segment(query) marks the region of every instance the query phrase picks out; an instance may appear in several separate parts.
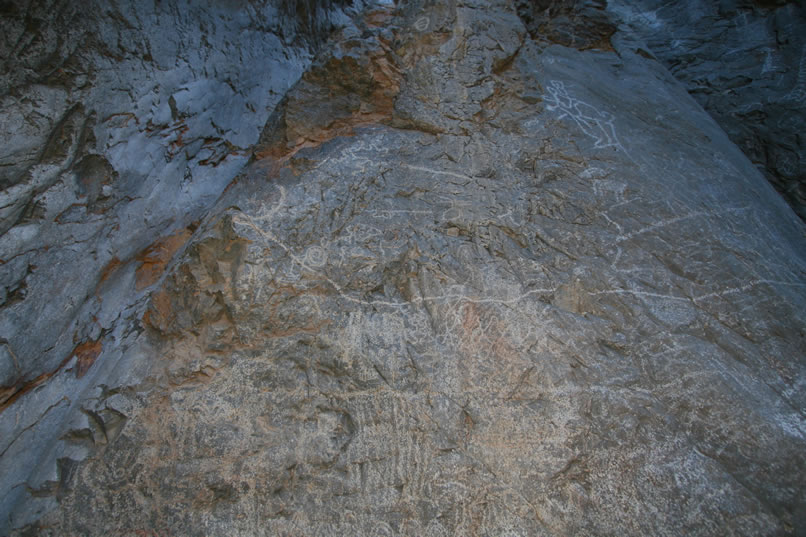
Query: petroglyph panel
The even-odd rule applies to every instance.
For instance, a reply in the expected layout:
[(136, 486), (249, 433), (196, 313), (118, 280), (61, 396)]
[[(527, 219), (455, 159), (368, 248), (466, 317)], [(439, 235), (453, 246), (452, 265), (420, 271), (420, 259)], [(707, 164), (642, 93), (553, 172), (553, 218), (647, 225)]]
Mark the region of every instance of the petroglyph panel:
[[(258, 156), (196, 227), (138, 312), (138, 328), (105, 334), (126, 339), (128, 352), (95, 360), (128, 375), (114, 385), (99, 384), (59, 446), (60, 465), (43, 466), (35, 493), (59, 504), (35, 531), (103, 535), (127, 528), (156, 528), (175, 535), (541, 536), (546, 535), (787, 535), (798, 521), (805, 443), (802, 343), (806, 262), (800, 225), (777, 210), (760, 178), (712, 122), (639, 55), (538, 44), (530, 40), (506, 2), (489, 2), (482, 9), (435, 3), (375, 11), (374, 22), (338, 35), (339, 55), (370, 71), (360, 88), (373, 88), (379, 56), (401, 73), (401, 110), (284, 156)], [(2, 432), (35, 420), (29, 415), (2, 413)], [(386, 33), (371, 47), (359, 41), (387, 31), (397, 39), (393, 58)], [(405, 96), (416, 98), (423, 115), (405, 115)], [(356, 90), (358, 116), (374, 104)], [(44, 397), (51, 392), (34, 387), (20, 397)], [(56, 399), (53, 420), (72, 405)], [(14, 471), (0, 455), (0, 470)]]

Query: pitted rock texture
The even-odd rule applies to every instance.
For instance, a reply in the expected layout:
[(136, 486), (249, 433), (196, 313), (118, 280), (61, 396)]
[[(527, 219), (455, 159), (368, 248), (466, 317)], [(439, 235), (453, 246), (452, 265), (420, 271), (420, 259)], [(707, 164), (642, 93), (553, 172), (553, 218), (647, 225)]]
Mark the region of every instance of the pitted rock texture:
[(701, 0), (666, 2), (651, 0), (609, 0), (608, 9), (614, 17), (630, 26), (636, 37), (643, 39), (651, 52), (670, 69), (696, 99), (715, 119), (782, 195), (802, 219), (806, 220), (806, 142), (803, 135), (806, 123), (806, 10), (802, 2), (780, 0), (768, 1), (735, 0), (716, 2)]
[[(0, 475), (9, 475), (2, 522), (10, 535), (411, 535), (424, 536), (547, 535), (799, 535), (806, 526), (806, 356), (806, 228), (741, 151), (658, 62), (642, 54), (635, 38), (620, 28), (609, 37), (610, 49), (566, 46), (535, 38), (510, 1), (476, 1), (371, 6), (336, 35), (269, 117), (249, 164), (203, 217), (143, 253), (140, 271), (118, 286), (151, 291), (131, 309), (137, 320), (83, 348), (69, 365), (82, 375), (59, 373), (21, 396), (1, 414)], [(17, 462), (32, 445), (44, 453), (23, 470)]]

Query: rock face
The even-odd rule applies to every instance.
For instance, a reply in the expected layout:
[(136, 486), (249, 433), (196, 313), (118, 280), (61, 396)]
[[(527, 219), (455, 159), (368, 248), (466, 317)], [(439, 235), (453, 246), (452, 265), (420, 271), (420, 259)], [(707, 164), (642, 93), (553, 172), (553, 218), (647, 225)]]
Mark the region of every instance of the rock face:
[[(56, 1), (0, 2), (0, 81), (0, 239), (0, 413), (45, 383), (69, 376), (82, 377), (101, 352), (111, 332), (120, 337), (134, 330), (135, 311), (174, 254), (227, 185), (249, 160), (252, 147), (278, 102), (311, 62), (314, 50), (327, 36), (331, 26), (347, 19), (338, 2), (300, 0), (295, 2), (141, 1), (116, 2)], [(23, 488), (7, 494), (40, 453), (17, 434), (27, 426), (3, 424), (2, 461), (4, 514)], [(55, 406), (47, 412), (54, 424), (63, 422), (69, 409)], [(34, 413), (49, 407), (30, 406)], [(97, 381), (84, 378), (82, 387)]]
[[(12, 184), (43, 199), (44, 213), (28, 210), (1, 240), (53, 240), (64, 213), (47, 208), (53, 186), (77, 193), (78, 231), (93, 224), (119, 239), (88, 285), (97, 303), (93, 324), (63, 315), (88, 333), (73, 335), (41, 309), (40, 326), (18, 313), (89, 249), (83, 242), (26, 252), (28, 295), (9, 291), (4, 323), (18, 323), (2, 354), (8, 378), (18, 379), (0, 414), (1, 530), (9, 535), (670, 535), (802, 535), (806, 526), (806, 227), (718, 125), (650, 53), (635, 32), (594, 1), (549, 9), (501, 0), (433, 2), (413, 0), (402, 5), (376, 4), (339, 18), (342, 27), (293, 86), (243, 125), (254, 131), (217, 167), (191, 156), (183, 129), (153, 142), (154, 151), (175, 147), (184, 167), (208, 171), (210, 207), (178, 196), (182, 169), (162, 166), (163, 180), (139, 184), (167, 223), (151, 240), (142, 224), (127, 243), (125, 225), (109, 231), (109, 214), (146, 214), (135, 198), (90, 218), (108, 186), (132, 181), (109, 151), (42, 165), (65, 144), (47, 144), (43, 154), (20, 148), (14, 163), (30, 157), (34, 171)], [(165, 104), (170, 122), (229, 124), (232, 137), (244, 117), (208, 89), (174, 89)], [(69, 341), (61, 362), (27, 346), (50, 340), (43, 326)], [(148, 162), (148, 131), (123, 138), (133, 163)], [(293, 65), (303, 73), (305, 40)], [(69, 114), (62, 125), (84, 125)]]
[(171, 258), (166, 237), (185, 236), (248, 160), (251, 148), (274, 107), (309, 64), (314, 41), (321, 40), (328, 20), (320, 5), (299, 1), (299, 13), (285, 13), (284, 3), (158, 2), (74, 2), (5, 3), (2, 22), (3, 51), (0, 136), (7, 141), (0, 157), (0, 281), (0, 336), (7, 342), (0, 371), (0, 405), (63, 368), (78, 344), (100, 340), (123, 310), (138, 297), (98, 293), (102, 284), (118, 281), (129, 268), (159, 256)]
[(681, 2), (662, 2), (654, 0), (610, 0), (609, 10), (628, 23), (651, 50), (687, 88), (695, 98), (715, 119), (790, 204), (802, 219), (806, 220), (806, 142), (803, 133), (806, 128), (806, 31), (806, 11), (802, 2), (777, 0), (763, 1), (736, 0), (716, 2), (696, 0)]

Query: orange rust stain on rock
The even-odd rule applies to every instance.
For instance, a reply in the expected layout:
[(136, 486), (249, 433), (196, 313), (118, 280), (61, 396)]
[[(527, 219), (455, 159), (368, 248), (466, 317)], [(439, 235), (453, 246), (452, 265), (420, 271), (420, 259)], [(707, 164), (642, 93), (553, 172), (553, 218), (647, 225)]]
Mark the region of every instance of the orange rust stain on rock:
[(0, 387), (0, 414), (13, 404), (16, 400), (46, 381), (61, 370), (74, 354), (70, 354), (54, 371), (44, 373), (29, 381), (25, 382), (17, 382), (15, 385)]
[(74, 350), (72, 354), (76, 356), (77, 360), (74, 370), (77, 378), (82, 378), (93, 364), (102, 351), (103, 346), (100, 339), (95, 341), (88, 341), (78, 345)]
[(70, 354), (54, 371), (44, 373), (27, 382), (18, 382), (17, 384), (0, 388), (0, 414), (9, 407), (18, 399), (28, 392), (32, 390), (46, 381), (61, 370), (74, 354)]
[(18, 399), (22, 396), (47, 380), (59, 370), (57, 369), (56, 371), (42, 374), (30, 381), (0, 388), (0, 414), (14, 403)]
[(151, 295), (151, 305), (143, 316), (144, 323), (159, 331), (165, 331), (174, 318), (170, 295), (163, 289), (161, 289)]
[[(271, 161), (273, 167), (281, 167), (300, 150), (314, 147), (340, 136), (353, 136), (357, 127), (386, 123), (393, 119), (395, 99), (400, 90), (403, 75), (390, 59), (390, 49), (380, 42), (377, 49), (369, 53), (369, 63), (360, 66), (353, 58), (332, 59), (319, 68), (308, 72), (302, 80), (310, 85), (308, 90), (317, 100), (326, 95), (332, 97), (348, 94), (361, 94), (360, 104), (354, 109), (339, 117), (327, 116), (318, 124), (301, 125), (289, 121), (284, 113), (271, 142), (257, 149), (254, 154), (257, 160)], [(304, 90), (296, 94), (291, 94), (284, 106), (304, 110), (310, 97)], [(346, 79), (354, 79), (354, 88), (344, 88), (342, 82)]]
[(176, 133), (176, 139), (169, 143), (168, 152), (171, 157), (175, 156), (186, 145), (183, 139), (183, 135), (190, 131), (190, 127), (183, 121), (175, 128), (170, 130), (165, 136), (168, 136), (173, 133)]
[(18, 388), (15, 386), (9, 386), (0, 388), (0, 413), (16, 399), (15, 395), (18, 393)]
[(136, 289), (139, 291), (155, 283), (163, 273), (165, 268), (179, 248), (184, 245), (191, 235), (191, 231), (187, 229), (183, 229), (176, 233), (158, 240), (141, 253), (136, 259), (141, 263), (136, 272)]
[(79, 344), (53, 371), (43, 373), (28, 381), (19, 381), (13, 385), (0, 387), (0, 414), (21, 397), (57, 374), (64, 369), (74, 356), (78, 359), (73, 369), (77, 378), (83, 377), (100, 354), (102, 350), (102, 343), (100, 339), (95, 341), (90, 341)]
[(106, 281), (110, 278), (111, 275), (117, 271), (117, 269), (121, 267), (124, 263), (115, 255), (105, 266), (102, 271), (100, 277), (98, 284), (96, 287), (96, 294), (98, 288)]
[(393, 10), (388, 9), (374, 9), (374, 10), (367, 12), (364, 17), (364, 21), (368, 26), (378, 28), (387, 27), (394, 16)]

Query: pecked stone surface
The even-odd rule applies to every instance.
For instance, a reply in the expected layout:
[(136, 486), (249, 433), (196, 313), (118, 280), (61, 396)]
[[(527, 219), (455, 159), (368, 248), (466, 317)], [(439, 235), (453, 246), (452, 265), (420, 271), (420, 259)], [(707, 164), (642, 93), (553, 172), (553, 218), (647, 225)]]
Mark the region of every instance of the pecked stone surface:
[(420, 2), (370, 9), (340, 32), (275, 109), (252, 151), (250, 163), (197, 224), (166, 237), (143, 254), (139, 270), (125, 269), (102, 287), (128, 296), (138, 288), (148, 295), (96, 345), (78, 348), (69, 369), (23, 394), (0, 415), (1, 438), (9, 438), (0, 455), (0, 471), (11, 492), (3, 499), (3, 523), (11, 535), (670, 535), (799, 535), (806, 526), (806, 452), (805, 379), (806, 228), (722, 130), (657, 61), (642, 54), (637, 40), (622, 28), (581, 48), (557, 43), (567, 25), (553, 22), (557, 39), (532, 38), (531, 22), (508, 1), (492, 1)]
[(634, 35), (644, 40), (649, 50), (668, 67), (784, 197), (802, 219), (806, 219), (806, 145), (802, 134), (806, 125), (806, 18), (803, 3), (783, 0), (754, 0), (661, 2), (653, 0), (609, 0), (607, 9), (615, 18), (630, 26)]

